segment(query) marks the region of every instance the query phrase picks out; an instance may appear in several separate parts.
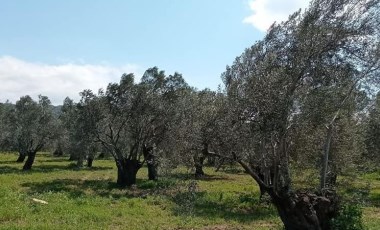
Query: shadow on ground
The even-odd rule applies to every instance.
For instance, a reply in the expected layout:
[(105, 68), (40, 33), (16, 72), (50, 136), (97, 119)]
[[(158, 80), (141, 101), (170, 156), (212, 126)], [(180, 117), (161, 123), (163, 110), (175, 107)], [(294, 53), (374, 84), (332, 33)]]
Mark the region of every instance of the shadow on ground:
[(372, 205), (376, 207), (380, 207), (380, 193), (373, 193), (375, 194), (371, 194), (369, 197), (369, 199)]
[(130, 198), (134, 197), (145, 198), (149, 195), (159, 194), (164, 194), (168, 190), (177, 185), (175, 181), (168, 179), (167, 180), (151, 181), (147, 180), (137, 179), (137, 186), (130, 188), (120, 188), (116, 183), (116, 182), (110, 179), (95, 180), (91, 179), (87, 180), (75, 179), (56, 179), (51, 181), (37, 182), (27, 182), (20, 185), (26, 188), (29, 194), (53, 192), (65, 192), (72, 198), (77, 198), (81, 196), (88, 196), (86, 195), (96, 196), (118, 198), (125, 197)]
[(101, 196), (110, 196), (112, 189), (116, 188), (116, 184), (111, 182), (110, 180), (91, 180), (69, 179), (54, 179), (56, 180), (41, 182), (29, 182), (21, 184), (24, 187), (28, 188), (28, 193), (33, 194), (37, 193), (58, 192), (63, 192), (68, 193), (71, 198), (77, 198), (85, 195), (89, 193), (93, 194), (94, 193)]
[(207, 174), (203, 176), (199, 177), (197, 177), (193, 174), (189, 173), (174, 173), (176, 174), (172, 174), (168, 177), (181, 180), (193, 180), (195, 179), (199, 181), (209, 181), (226, 180), (232, 180), (232, 179), (226, 176), (216, 175), (209, 175)]
[(75, 162), (70, 160), (69, 161), (69, 157), (65, 158), (61, 157), (51, 157), (48, 159), (43, 159), (38, 161), (43, 162)]
[(262, 220), (276, 218), (277, 216), (275, 208), (267, 202), (260, 201), (257, 194), (230, 194), (226, 197), (224, 197), (223, 193), (218, 193), (196, 192), (194, 193), (186, 191), (177, 193), (172, 199), (176, 205), (173, 209), (173, 211), (176, 215), (183, 216), (192, 216), (210, 219), (215, 219), (222, 218), (226, 220), (232, 220), (240, 222), (250, 222), (256, 220)]
[(23, 164), (19, 162), (16, 162), (16, 160), (8, 160), (6, 161), (0, 161), (0, 165), (7, 164), (8, 165), (9, 164), (14, 165)]
[(22, 166), (18, 167), (6, 166), (0, 166), (0, 174), (18, 174), (25, 173), (21, 170)]
[(34, 173), (47, 172), (51, 172), (65, 170), (70, 170), (75, 171), (73, 170), (89, 171), (108, 170), (113, 168), (111, 167), (98, 167), (100, 166), (89, 168), (85, 168), (78, 169), (75, 164), (63, 165), (43, 165), (33, 166), (31, 170), (29, 171), (22, 171), (23, 163), (18, 163), (14, 165), (16, 166), (0, 166), (0, 174), (21, 174)]

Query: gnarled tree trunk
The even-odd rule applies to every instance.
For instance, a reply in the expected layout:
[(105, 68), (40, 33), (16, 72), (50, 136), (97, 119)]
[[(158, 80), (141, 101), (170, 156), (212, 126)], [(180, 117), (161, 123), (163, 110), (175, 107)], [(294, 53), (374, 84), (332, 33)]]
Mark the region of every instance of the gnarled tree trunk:
[(216, 157), (212, 155), (208, 155), (207, 158), (207, 166), (215, 166), (216, 164), (216, 158), (215, 160)]
[(77, 168), (82, 168), (83, 166), (84, 161), (84, 157), (82, 156), (78, 156), (77, 161)]
[(289, 193), (279, 196), (270, 191), (269, 193), (282, 221), (286, 230), (330, 230), (330, 222), (338, 213), (339, 202), (335, 192), (329, 194), (324, 196), (305, 192)]
[(23, 170), (26, 171), (31, 170), (32, 166), (33, 165), (36, 154), (36, 151), (28, 151), (27, 154), (27, 159), (23, 167)]
[(57, 147), (53, 153), (54, 156), (63, 156), (64, 152), (63, 154), (63, 150), (62, 147), (59, 143)]
[(129, 186), (136, 184), (136, 176), (138, 171), (141, 167), (141, 163), (137, 160), (121, 159), (117, 160), (116, 161), (116, 165), (118, 169), (117, 183), (120, 187), (124, 187)]
[(90, 147), (88, 151), (87, 158), (87, 167), (91, 168), (93, 163), (94, 158), (96, 154), (96, 148), (94, 145)]
[(91, 168), (92, 167), (93, 159), (92, 157), (88, 157), (87, 160), (87, 167)]
[(153, 147), (146, 147), (144, 144), (143, 149), (143, 153), (146, 163), (147, 161), (148, 173), (148, 179), (151, 180), (157, 180), (158, 178), (157, 167), (156, 156), (155, 156), (153, 151), (154, 151)]
[(20, 151), (19, 154), (19, 155), (16, 161), (17, 162), (21, 163), (24, 162), (25, 159), (27, 154), (24, 152)]
[(195, 177), (198, 178), (200, 178), (204, 176), (205, 174), (203, 170), (203, 166), (205, 158), (203, 155), (197, 156), (199, 155), (195, 155), (194, 158), (195, 173)]
[(98, 159), (104, 159), (105, 157), (105, 152), (101, 152), (98, 156)]
[(193, 157), (194, 161), (195, 171), (195, 176), (196, 178), (200, 178), (204, 176), (205, 174), (203, 170), (204, 162), (207, 156), (210, 156), (209, 148), (207, 143), (205, 143), (204, 142), (202, 151), (199, 155), (197, 154)]
[(70, 155), (69, 159), (67, 160), (72, 161), (78, 160), (78, 156), (75, 152), (71, 152)]
[(330, 220), (338, 214), (339, 204), (339, 199), (334, 191), (327, 191), (322, 195), (299, 191), (300, 192), (293, 192), (291, 191), (288, 183), (283, 184), (279, 183), (276, 187), (274, 182), (268, 184), (263, 181), (255, 170), (250, 166), (239, 160), (238, 163), (242, 165), (246, 172), (251, 175), (254, 180), (259, 184), (261, 189), (262, 189), (270, 195), (272, 202), (276, 208), (283, 223), (286, 230), (330, 230)]

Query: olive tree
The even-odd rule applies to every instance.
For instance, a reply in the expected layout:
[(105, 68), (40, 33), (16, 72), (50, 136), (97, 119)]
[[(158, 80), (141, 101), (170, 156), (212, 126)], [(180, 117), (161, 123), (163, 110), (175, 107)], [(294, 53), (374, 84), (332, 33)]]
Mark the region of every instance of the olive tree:
[(94, 136), (92, 130), (93, 125), (92, 121), (88, 116), (87, 109), (86, 105), (93, 95), (91, 91), (86, 90), (81, 92), (82, 100), (78, 103), (74, 103), (70, 98), (66, 98), (61, 109), (61, 114), (60, 119), (63, 129), (61, 133), (60, 142), (63, 146), (63, 149), (67, 151), (70, 155), (70, 159), (77, 160), (77, 166), (82, 167), (85, 158), (87, 161), (87, 166), (92, 167), (93, 160), (95, 156), (96, 149), (96, 145)]
[[(329, 221), (337, 212), (337, 199), (334, 191), (330, 190), (326, 183), (331, 146), (335, 128), (344, 108), (353, 96), (355, 91), (361, 91), (361, 86), (370, 85), (379, 80), (379, 1), (341, 0), (343, 1), (315, 0), (305, 12), (299, 11), (291, 15), (287, 21), (272, 26), (263, 40), (259, 41), (242, 54), (222, 76), (226, 87), (227, 103), (226, 117), (220, 121), (220, 154), (228, 154), (246, 170), (259, 185), (261, 189), (269, 194), (273, 203), (276, 207), (286, 229), (329, 229)], [(320, 191), (316, 194), (305, 192), (296, 192), (292, 190), (292, 180), (290, 169), (292, 147), (301, 127), (301, 121), (306, 120), (312, 111), (306, 109), (307, 102), (318, 90), (328, 90), (328, 96), (333, 99), (329, 108), (318, 115), (320, 121), (315, 125), (326, 128), (320, 132), (324, 140), (318, 144), (323, 147), (323, 158), (320, 164), (321, 170), (321, 182)]]
[(185, 164), (194, 168), (195, 170), (195, 177), (199, 178), (205, 175), (203, 168), (206, 158), (211, 159), (214, 157), (213, 153), (215, 146), (214, 147), (216, 132), (216, 121), (219, 117), (219, 111), (220, 103), (223, 98), (223, 94), (212, 91), (208, 89), (198, 91), (194, 90), (188, 92), (188, 94), (183, 96), (182, 101), (183, 99), (184, 108), (178, 110), (183, 110), (181, 120), (178, 124), (181, 126), (177, 128), (176, 140), (179, 142), (178, 147), (181, 153), (181, 158), (183, 158)]
[(23, 96), (16, 103), (13, 109), (9, 111), (8, 118), (8, 125), (12, 131), (10, 139), (15, 149), (27, 156), (27, 159), (23, 167), (23, 170), (31, 170), (37, 152), (41, 150), (47, 143), (55, 137), (57, 131), (56, 126), (56, 120), (52, 112), (50, 100), (45, 96), (39, 96), (39, 101), (37, 102), (33, 100), (30, 96)]
[(179, 92), (187, 86), (180, 74), (166, 76), (163, 71), (159, 71), (156, 67), (147, 70), (143, 75), (141, 83), (135, 84), (133, 74), (124, 74), (121, 78), (120, 83), (110, 83), (105, 91), (100, 90), (98, 95), (92, 94), (84, 100), (82, 95), (82, 100), (87, 102), (82, 105), (86, 113), (86, 117), (91, 120), (92, 132), (97, 142), (101, 144), (114, 159), (118, 169), (117, 184), (121, 186), (129, 186), (136, 183), (136, 174), (145, 162), (147, 162), (149, 174), (149, 179), (157, 179), (157, 154), (157, 150), (165, 148), (163, 142), (168, 135), (167, 134), (170, 130), (171, 119), (175, 106), (173, 106), (178, 98)]
[(379, 165), (380, 163), (380, 93), (378, 93), (371, 108), (370, 109), (366, 126), (365, 141), (366, 145), (367, 153), (366, 157), (368, 158), (377, 165)]
[(156, 66), (145, 71), (140, 83), (137, 86), (137, 100), (132, 109), (131, 121), (129, 128), (134, 141), (140, 143), (144, 158), (148, 167), (148, 178), (156, 181), (158, 174), (157, 168), (160, 160), (168, 156), (172, 150), (167, 146), (171, 143), (168, 141), (175, 133), (174, 127), (176, 126), (179, 111), (181, 111), (179, 105), (182, 99), (181, 97), (188, 91), (188, 86), (181, 74), (177, 73), (173, 75), (166, 76), (164, 71), (159, 71)]
[(12, 147), (11, 137), (12, 133), (12, 128), (10, 125), (10, 120), (11, 118), (9, 116), (10, 112), (14, 107), (15, 106), (8, 101), (4, 103), (0, 103), (0, 149), (4, 151), (5, 150), (15, 150)]

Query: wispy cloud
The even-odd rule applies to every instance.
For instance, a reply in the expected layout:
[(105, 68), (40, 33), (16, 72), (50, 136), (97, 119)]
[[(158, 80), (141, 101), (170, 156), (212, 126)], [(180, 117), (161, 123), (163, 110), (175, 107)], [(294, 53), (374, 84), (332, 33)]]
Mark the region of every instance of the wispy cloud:
[(287, 19), (289, 15), (301, 8), (306, 8), (310, 2), (307, 0), (252, 0), (249, 2), (249, 6), (252, 11), (252, 15), (248, 16), (249, 17), (244, 18), (243, 22), (247, 23), (252, 25), (259, 30), (264, 32), (268, 30), (271, 25), (275, 22), (279, 22), (283, 21)]
[(111, 82), (118, 82), (123, 73), (135, 73), (135, 77), (140, 77), (142, 72), (139, 66), (132, 64), (127, 64), (123, 66), (98, 65), (84, 64), (74, 64), (70, 63), (59, 65), (51, 65), (47, 64), (30, 62), (9, 56), (0, 57), (0, 101), (3, 102), (8, 99), (12, 102), (17, 101), (22, 95), (29, 95), (35, 98), (40, 94), (48, 96), (51, 100), (53, 104), (61, 104), (66, 95), (75, 100), (79, 100), (79, 92), (85, 89), (90, 89), (96, 92), (100, 88), (105, 88)]

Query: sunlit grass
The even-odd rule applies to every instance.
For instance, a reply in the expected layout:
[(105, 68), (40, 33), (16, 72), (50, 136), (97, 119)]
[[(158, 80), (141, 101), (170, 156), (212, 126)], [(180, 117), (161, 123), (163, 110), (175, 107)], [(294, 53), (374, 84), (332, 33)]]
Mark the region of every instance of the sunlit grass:
[[(205, 169), (210, 176), (197, 182), (196, 194), (190, 209), (182, 207), (181, 194), (187, 193), (187, 186), (194, 178), (188, 175), (186, 170), (181, 168), (172, 172), (172, 177), (162, 178), (157, 182), (147, 181), (147, 168), (143, 168), (138, 172), (136, 188), (120, 189), (116, 186), (116, 169), (113, 160), (95, 160), (93, 169), (84, 168), (79, 170), (65, 157), (52, 157), (48, 154), (38, 154), (35, 163), (31, 172), (21, 172), (22, 164), (14, 162), (17, 156), (13, 154), (0, 154), (0, 179), (1, 183), (0, 196), (0, 229), (80, 229), (183, 229), (202, 228), (247, 229), (260, 229), (277, 228), (280, 223), (272, 207), (267, 205), (255, 206), (258, 202), (257, 195), (258, 190), (249, 176), (242, 174), (237, 175), (220, 172), (216, 173), (211, 169)], [(33, 202), (32, 197), (49, 202), (46, 205)]]
[[(120, 189), (116, 186), (116, 168), (113, 160), (95, 160), (92, 169), (84, 168), (79, 170), (65, 157), (53, 157), (48, 154), (38, 154), (35, 163), (31, 172), (21, 172), (22, 164), (14, 162), (17, 156), (12, 154), (0, 154), (0, 229), (281, 229), (281, 223), (273, 206), (265, 202), (259, 201), (259, 189), (252, 179), (247, 175), (233, 168), (218, 172), (206, 167), (205, 171), (208, 176), (195, 182), (194, 190), (189, 190), (189, 185), (194, 180), (185, 168), (179, 168), (173, 171), (169, 176), (162, 178), (157, 182), (147, 181), (147, 168), (143, 168), (138, 172), (136, 188)], [(364, 210), (364, 219), (366, 224), (371, 230), (380, 225), (380, 207), (379, 203), (380, 191), (379, 172), (359, 177), (360, 184), (371, 182), (369, 200)], [(48, 204), (41, 204), (33, 201), (32, 197), (48, 202)], [(306, 183), (301, 177), (297, 179), (298, 184)]]

